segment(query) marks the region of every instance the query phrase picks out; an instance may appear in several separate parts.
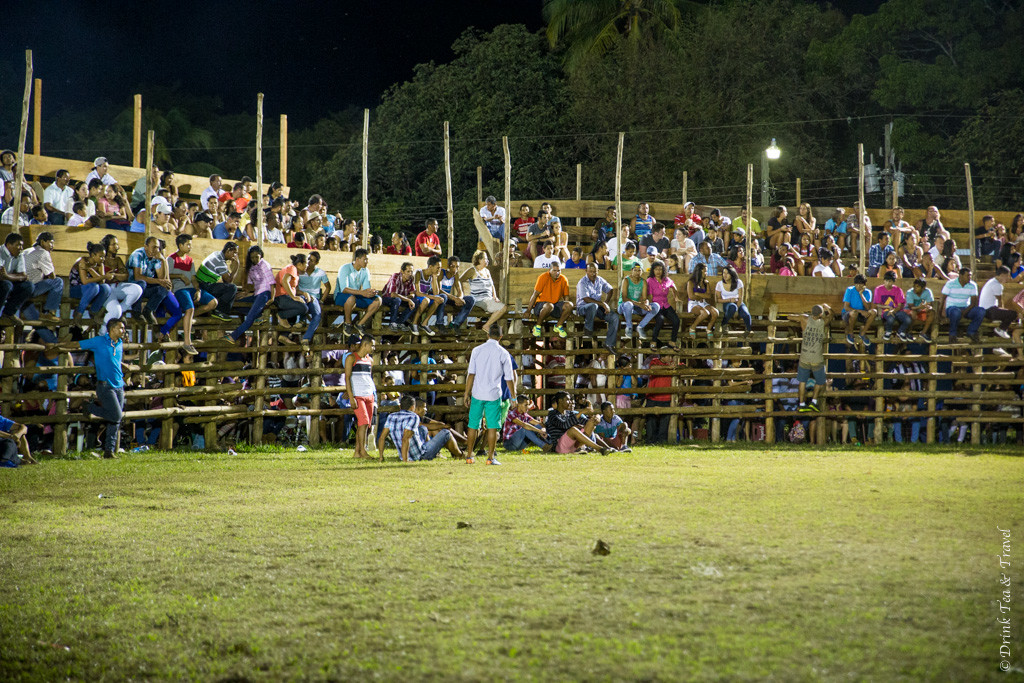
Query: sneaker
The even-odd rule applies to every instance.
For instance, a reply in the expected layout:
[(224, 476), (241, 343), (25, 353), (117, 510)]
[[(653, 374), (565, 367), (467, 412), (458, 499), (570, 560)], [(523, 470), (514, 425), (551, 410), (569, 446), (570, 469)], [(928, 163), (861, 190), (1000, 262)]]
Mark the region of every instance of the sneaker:
[(909, 343), (913, 340), (904, 333), (900, 331), (897, 331), (896, 335), (899, 340), (905, 343)]
[(158, 324), (158, 322), (154, 312), (152, 311), (146, 311), (143, 315), (144, 318), (149, 324), (154, 325)]
[(436, 335), (436, 331), (428, 324), (424, 324), (422, 327), (422, 332), (428, 336), (432, 337)]
[(589, 339), (595, 338), (594, 337), (594, 331), (586, 328), (582, 331), (582, 338)]
[(47, 311), (42, 313), (39, 317), (40, 321), (52, 323), (60, 321), (60, 318), (52, 312)]
[(812, 409), (805, 403), (800, 403), (798, 409), (799, 412), (810, 412)]
[(199, 354), (195, 347), (191, 344), (186, 344), (183, 346), (183, 350), (187, 355), (194, 356)]
[(394, 332), (398, 332), (400, 328), (398, 324), (396, 323), (389, 323), (388, 326), (389, 330)]
[(466, 464), (474, 464), (475, 462), (475, 458), (471, 456), (466, 458)]
[(644, 328), (641, 327), (637, 329), (637, 334), (640, 340), (645, 340), (645, 341), (650, 339), (650, 337), (647, 333)]
[(870, 346), (872, 343), (870, 339), (865, 335), (861, 334), (860, 337), (865, 346)]
[(117, 456), (111, 451), (104, 451), (102, 457), (104, 459), (116, 459)]
[(815, 400), (812, 400), (807, 406), (807, 410), (811, 412), (820, 412), (820, 408)]
[(560, 338), (567, 338), (567, 333), (562, 325), (555, 325), (552, 330), (557, 333)]
[(163, 351), (154, 351), (149, 354), (146, 358), (146, 364), (151, 365), (154, 363), (163, 359)]
[(970, 340), (976, 344), (982, 343), (980, 337), (976, 332), (975, 334), (969, 335)]
[(367, 332), (363, 324), (357, 323), (353, 325), (356, 332), (359, 336), (366, 336)]
[(495, 459), (488, 459), (486, 462), (487, 465), (491, 465), (500, 466), (501, 464), (500, 462)]
[(883, 339), (886, 341), (890, 340), (892, 336), (892, 332), (890, 331), (885, 331), (883, 335)]
[(231, 333), (225, 333), (222, 337), (222, 341), (232, 345), (236, 344), (236, 340)]
[(409, 330), (413, 336), (419, 336), (420, 334), (419, 326), (415, 323), (413, 323), (409, 325)]
[(229, 322), (233, 319), (231, 317), (215, 310), (209, 314), (210, 317), (216, 320), (223, 322)]
[(541, 337), (543, 334), (543, 328), (538, 324), (533, 326), (532, 333), (534, 337)]
[(618, 452), (623, 453), (632, 453), (632, 449), (628, 447), (623, 447), (619, 449), (618, 448)]
[(343, 326), (343, 331), (346, 336), (353, 336), (357, 333), (355, 329), (351, 323), (346, 322)]
[(920, 335), (920, 339), (925, 343), (927, 344), (931, 344), (934, 342), (933, 341), (930, 335), (926, 333), (922, 332)]
[(994, 333), (999, 336), (1005, 339), (1009, 339), (1011, 335), (1007, 331), (1000, 327), (999, 328), (995, 328)]
[(856, 346), (856, 342), (852, 334), (847, 334), (845, 339), (848, 344), (852, 346)]

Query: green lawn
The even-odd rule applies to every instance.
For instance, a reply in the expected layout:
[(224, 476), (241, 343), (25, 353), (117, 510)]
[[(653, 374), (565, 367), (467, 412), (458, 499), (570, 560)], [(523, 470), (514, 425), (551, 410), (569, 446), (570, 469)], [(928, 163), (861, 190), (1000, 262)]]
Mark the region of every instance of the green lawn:
[[(0, 473), (0, 680), (280, 680), (285, 679), (492, 680), (496, 678), (575, 680), (919, 679), (978, 680), (997, 678), (1000, 527), (1011, 530), (1015, 560), (1024, 556), (1024, 458), (1005, 451), (758, 449), (642, 448), (629, 456), (507, 456), (501, 468), (447, 461), (409, 465), (356, 462), (347, 451), (129, 454), (116, 461), (64, 460)], [(1013, 678), (1020, 681), (1023, 561), (1013, 566)], [(612, 545), (607, 557), (590, 552), (599, 538)]]

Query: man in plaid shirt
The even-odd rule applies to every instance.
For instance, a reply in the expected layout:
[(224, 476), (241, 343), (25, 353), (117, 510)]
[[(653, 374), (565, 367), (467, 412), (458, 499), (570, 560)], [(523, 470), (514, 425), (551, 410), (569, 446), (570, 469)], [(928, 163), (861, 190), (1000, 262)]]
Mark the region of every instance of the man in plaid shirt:
[(383, 460), (383, 451), (387, 436), (391, 434), (392, 442), (399, 451), (400, 459), (404, 462), (435, 459), (443, 447), (447, 446), (453, 457), (461, 457), (461, 453), (449, 430), (443, 429), (425, 443), (420, 429), (420, 417), (413, 409), (417, 402), (413, 397), (406, 395), (401, 398), (399, 405), (400, 410), (389, 415), (381, 432), (377, 445), (379, 457)]
[(393, 274), (381, 292), (383, 305), (389, 307), (391, 312), (391, 321), (389, 327), (393, 330), (397, 330), (404, 325), (415, 310), (414, 266), (409, 262), (404, 262), (401, 267), (400, 272)]

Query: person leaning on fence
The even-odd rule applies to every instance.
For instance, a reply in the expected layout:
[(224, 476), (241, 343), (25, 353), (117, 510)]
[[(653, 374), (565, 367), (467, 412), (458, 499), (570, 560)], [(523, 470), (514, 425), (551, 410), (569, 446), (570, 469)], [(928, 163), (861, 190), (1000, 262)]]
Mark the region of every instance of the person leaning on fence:
[(883, 339), (887, 341), (891, 339), (893, 332), (893, 328), (898, 322), (899, 326), (896, 335), (902, 342), (909, 342), (913, 340), (907, 333), (912, 322), (912, 317), (905, 311), (906, 299), (904, 292), (896, 283), (896, 272), (889, 271), (884, 274), (883, 284), (876, 287), (872, 297), (876, 314), (881, 321), (884, 327)]
[(321, 309), (319, 300), (308, 293), (298, 289), (299, 273), (305, 271), (307, 258), (305, 254), (291, 254), (291, 265), (281, 269), (276, 276), (276, 293), (275, 300), (278, 310), (279, 322), (286, 330), (303, 318), (308, 318), (307, 328), (301, 340), (304, 347), (308, 347), (321, 323)]
[(251, 301), (250, 308), (241, 324), (233, 331), (224, 333), (224, 341), (234, 345), (259, 318), (268, 304), (273, 300), (275, 280), (272, 269), (265, 259), (263, 251), (260, 247), (253, 245), (248, 249), (245, 268), (247, 287), (251, 285), (253, 289), (253, 296), (242, 298), (242, 302)]
[(640, 340), (650, 339), (644, 328), (658, 315), (660, 305), (650, 301), (647, 281), (643, 276), (643, 269), (639, 262), (634, 260), (628, 276), (623, 279), (620, 289), (618, 303), (618, 311), (624, 320), (626, 329), (626, 336), (631, 339), (633, 332), (633, 316), (638, 315), (642, 316), (636, 332)]
[(574, 304), (569, 299), (570, 294), (567, 278), (561, 274), (561, 264), (556, 261), (550, 265), (549, 270), (539, 276), (536, 283), (527, 307), (528, 311), (532, 311), (535, 317), (535, 324), (532, 330), (533, 337), (541, 337), (543, 333), (543, 321), (554, 312), (559, 318), (553, 328), (554, 332), (562, 338), (568, 336), (563, 324), (573, 312)]
[(464, 404), (469, 406), (466, 456), (468, 464), (474, 462), (473, 454), (477, 437), (484, 417), (487, 423), (486, 447), (488, 465), (499, 465), (494, 456), (498, 431), (504, 424), (502, 413), (502, 383), (507, 385), (510, 397), (516, 395), (516, 378), (512, 359), (508, 351), (500, 345), (502, 330), (500, 325), (495, 324), (488, 327), (488, 340), (471, 351), (464, 394)]
[(586, 275), (579, 280), (576, 290), (576, 313), (584, 319), (584, 336), (593, 338), (594, 334), (594, 326), (595, 318), (603, 320), (607, 323), (607, 332), (605, 338), (604, 346), (610, 353), (614, 353), (617, 339), (619, 318), (618, 312), (609, 302), (613, 300), (614, 288), (603, 278), (597, 275), (597, 265), (592, 263), (587, 266)]
[(872, 291), (866, 287), (867, 279), (862, 275), (857, 275), (854, 279), (854, 284), (846, 289), (843, 301), (842, 318), (846, 325), (846, 342), (852, 346), (856, 346), (856, 342), (853, 335), (857, 323), (861, 321), (861, 339), (865, 345), (870, 345), (870, 340), (867, 335), (873, 324), (877, 313), (872, 305)]
[(472, 257), (472, 266), (461, 275), (460, 280), (469, 283), (469, 294), (474, 300), (474, 309), (481, 309), (490, 316), (483, 325), (484, 330), (495, 324), (507, 314), (508, 309), (507, 305), (502, 303), (498, 297), (488, 267), (488, 257), (486, 251), (477, 251)]
[[(812, 307), (810, 315), (803, 314), (799, 318), (802, 330), (801, 350), (797, 370), (797, 381), (799, 385), (799, 404), (798, 408), (801, 412), (820, 411), (819, 399), (826, 385), (824, 350), (827, 342), (830, 324), (833, 316), (831, 308), (825, 303)], [(813, 377), (814, 381), (813, 398), (809, 404), (806, 400), (807, 381)]]
[[(371, 286), (368, 265), (368, 251), (364, 248), (357, 248), (353, 253), (353, 259), (351, 263), (341, 266), (337, 275), (335, 291), (335, 304), (343, 307), (343, 324), (346, 335), (361, 332), (381, 305), (381, 299)], [(359, 330), (352, 326), (352, 314), (357, 309), (365, 311), (356, 324)]]
[(985, 317), (985, 309), (978, 306), (978, 287), (971, 279), (971, 268), (962, 265), (957, 278), (946, 282), (941, 291), (939, 306), (940, 320), (949, 319), (949, 343), (955, 343), (957, 339), (957, 329), (961, 319), (966, 318), (970, 321), (966, 332), (973, 342), (980, 343), (978, 332)]

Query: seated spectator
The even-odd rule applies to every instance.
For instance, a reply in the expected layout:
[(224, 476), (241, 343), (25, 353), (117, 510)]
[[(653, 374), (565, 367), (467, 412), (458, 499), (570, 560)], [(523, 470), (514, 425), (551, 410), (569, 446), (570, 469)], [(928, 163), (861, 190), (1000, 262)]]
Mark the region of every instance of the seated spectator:
[(866, 346), (870, 345), (870, 340), (867, 335), (875, 319), (876, 314), (872, 302), (872, 291), (866, 288), (867, 280), (863, 275), (857, 275), (854, 279), (854, 284), (846, 289), (843, 301), (842, 318), (846, 325), (846, 342), (852, 346), (857, 345), (853, 335), (857, 322), (862, 322), (860, 338)]
[(543, 207), (550, 205), (544, 204), (537, 217), (536, 221), (528, 225), (527, 232), (527, 238), (526, 254), (527, 258), (533, 260), (542, 254), (544, 244), (552, 239), (553, 235), (553, 231), (550, 225), (554, 223), (550, 210)]
[(659, 305), (650, 301), (647, 282), (641, 264), (635, 259), (627, 277), (623, 278), (620, 290), (618, 311), (625, 321), (627, 337), (631, 338), (633, 331), (633, 314), (643, 316), (637, 329), (638, 336), (642, 340), (650, 339), (643, 328), (657, 315), (660, 309)]
[(74, 190), (70, 185), (70, 173), (65, 169), (59, 169), (55, 176), (55, 181), (45, 188), (43, 195), (43, 206), (48, 215), (48, 222), (53, 225), (65, 225), (73, 214), (72, 209), (74, 201)]
[(172, 284), (168, 274), (166, 261), (163, 255), (163, 242), (154, 236), (150, 236), (145, 242), (144, 246), (132, 252), (127, 263), (130, 280), (143, 287), (143, 297), (147, 302), (143, 312), (144, 318), (152, 325), (157, 325), (156, 311), (163, 309), (167, 315), (167, 319), (158, 332), (165, 338), (169, 338), (169, 333), (182, 318), (182, 312), (177, 300), (171, 293)]
[(636, 244), (631, 241), (626, 243), (625, 249), (623, 254), (614, 258), (611, 263), (612, 269), (616, 271), (619, 269), (619, 262), (621, 258), (622, 264), (621, 269), (624, 274), (628, 274), (632, 270), (634, 265), (641, 265), (641, 260), (636, 257)]
[(588, 265), (592, 263), (596, 265), (599, 270), (610, 270), (612, 267), (612, 263), (606, 243), (602, 242), (594, 245), (590, 252), (586, 257), (586, 261)]
[(135, 304), (142, 296), (144, 288), (138, 283), (130, 281), (130, 275), (124, 260), (118, 255), (119, 249), (119, 242), (115, 234), (109, 234), (104, 236), (101, 242), (106, 251), (104, 257), (103, 264), (104, 282), (110, 286), (111, 290), (106, 306), (106, 312), (100, 334), (106, 333), (106, 327), (113, 320), (121, 319), (133, 308)]
[(745, 302), (745, 292), (743, 283), (735, 269), (728, 265), (722, 272), (721, 280), (717, 284), (715, 290), (715, 299), (723, 305), (722, 328), (724, 333), (731, 319), (738, 314), (745, 327), (745, 332), (749, 335), (752, 329), (752, 319)]
[(766, 234), (766, 239), (770, 248), (775, 248), (784, 243), (792, 243), (792, 228), (786, 222), (788, 214), (786, 206), (782, 205), (778, 205), (772, 209), (770, 218), (767, 223)]
[[(413, 282), (414, 265), (409, 262), (403, 262), (399, 272), (393, 274), (381, 291), (382, 305), (390, 309), (391, 319), (389, 326), (392, 331), (398, 331), (405, 328), (407, 321), (417, 309), (417, 304), (415, 300), (415, 288)], [(419, 305), (425, 309), (428, 302), (424, 298)]]
[(586, 447), (605, 455), (612, 449), (595, 439), (594, 430), (599, 420), (597, 415), (586, 417), (572, 410), (568, 394), (562, 391), (555, 394), (552, 407), (549, 411), (545, 424), (549, 443), (553, 445), (556, 453), (562, 454), (575, 453)]
[(665, 235), (665, 226), (657, 222), (653, 224), (651, 233), (640, 238), (640, 247), (645, 250), (649, 247), (655, 247), (658, 258), (664, 260), (668, 256), (672, 249), (671, 242)]
[(700, 252), (690, 262), (689, 272), (692, 274), (696, 269), (698, 265), (704, 265), (706, 272), (709, 277), (716, 277), (720, 269), (727, 267), (729, 265), (727, 260), (722, 255), (711, 252), (711, 246), (707, 241), (703, 241), (698, 248)]
[(725, 242), (720, 233), (720, 229), (712, 225), (709, 225), (706, 232), (704, 242), (708, 244), (713, 254), (724, 256), (725, 252)]
[(797, 276), (797, 266), (792, 256), (786, 255), (781, 266), (779, 268), (777, 274), (783, 276)]
[(766, 245), (761, 233), (761, 227), (758, 220), (751, 217), (748, 222), (747, 210), (746, 207), (741, 207), (739, 214), (733, 221), (733, 230), (734, 234), (740, 231), (746, 232), (750, 232), (752, 241), (758, 241), (761, 249), (764, 249)]
[(970, 322), (967, 332), (973, 342), (980, 343), (978, 332), (985, 317), (985, 310), (978, 305), (978, 287), (971, 279), (971, 268), (961, 266), (956, 279), (947, 281), (942, 288), (939, 306), (940, 319), (949, 319), (949, 344), (957, 342), (957, 328), (962, 318), (967, 318)]
[(816, 246), (821, 246), (820, 242), (822, 231), (818, 228), (816, 219), (813, 215), (812, 209), (809, 203), (803, 202), (797, 207), (797, 214), (794, 219), (793, 226), (799, 236), (809, 235), (811, 242)]
[(298, 289), (308, 294), (318, 301), (329, 301), (332, 289), (329, 277), (319, 266), (321, 258), (319, 251), (312, 251), (307, 257), (307, 264), (305, 269), (299, 272), (299, 278)]
[(4, 244), (0, 249), (0, 300), (4, 301), (3, 316), (0, 320), (3, 324), (22, 326), (25, 322), (18, 316), (22, 307), (32, 295), (33, 287), (27, 278), (22, 250), (23, 246), (23, 238), (16, 232), (11, 232), (6, 236)]
[(897, 248), (896, 253), (898, 268), (898, 276), (916, 278), (922, 275), (920, 266), (923, 255), (923, 251), (918, 244), (918, 235), (915, 231), (907, 234), (905, 239), (901, 245)]
[[(441, 291), (438, 276), (440, 269), (441, 259), (437, 256), (432, 256), (428, 258), (426, 267), (414, 272), (413, 279), (417, 309), (413, 316), (410, 326), (413, 335), (419, 335), (418, 323), (422, 320), (423, 325), (422, 330), (428, 336), (434, 336), (436, 332), (431, 326), (430, 322), (435, 313), (443, 304), (446, 297)], [(426, 302), (426, 309), (422, 308)]]
[(955, 279), (962, 266), (957, 250), (957, 245), (955, 239), (951, 238), (944, 241), (941, 251), (941, 255), (937, 261), (939, 267), (945, 274), (948, 279)]
[(115, 185), (117, 182), (112, 176), (108, 174), (109, 165), (107, 159), (101, 156), (94, 159), (94, 166), (84, 180), (88, 185), (92, 180), (97, 179), (105, 186)]
[(580, 279), (577, 285), (576, 300), (576, 313), (584, 318), (584, 336), (593, 338), (595, 317), (605, 321), (607, 325), (607, 330), (604, 346), (610, 353), (614, 353), (617, 338), (619, 317), (616, 309), (612, 308), (610, 302), (614, 289), (605, 279), (598, 276), (596, 264), (592, 263), (587, 266), (586, 275)]
[(530, 400), (526, 395), (519, 395), (515, 404), (508, 413), (502, 431), (501, 436), (504, 447), (507, 451), (522, 451), (527, 441), (539, 447), (545, 452), (551, 451), (551, 446), (547, 440), (547, 433), (543, 425), (529, 414)]
[[(436, 322), (440, 329), (455, 333), (465, 322), (475, 305), (475, 299), (472, 295), (464, 293), (460, 277), (460, 262), (458, 256), (452, 255), (447, 258), (447, 267), (439, 272), (438, 281), (440, 288), (440, 293), (444, 295), (444, 299), (436, 312)], [(446, 308), (449, 304), (456, 308), (457, 312), (446, 328), (445, 323)]]
[(75, 201), (72, 206), (72, 214), (68, 219), (66, 223), (67, 227), (76, 227), (85, 223), (87, 219), (86, 210), (86, 203), (81, 201)]
[(585, 269), (587, 264), (587, 260), (583, 257), (582, 248), (578, 246), (574, 246), (572, 249), (570, 258), (565, 262), (564, 267), (567, 269)]
[(216, 309), (211, 313), (211, 317), (222, 322), (230, 321), (232, 309), (237, 295), (238, 287), (233, 283), (240, 266), (238, 255), (238, 245), (232, 241), (228, 241), (220, 251), (216, 251), (208, 255), (201, 263), (196, 273), (195, 281), (200, 291), (207, 293), (219, 302)]
[(998, 238), (994, 216), (987, 215), (982, 218), (982, 222), (976, 236), (975, 252), (977, 256), (981, 257), (986, 256), (997, 256), (1002, 243)]
[(630, 443), (632, 431), (621, 417), (615, 414), (613, 403), (604, 400), (600, 405), (601, 417), (595, 428), (595, 432), (603, 441), (614, 449), (623, 452), (631, 452)]
[(184, 339), (183, 351), (188, 355), (195, 356), (198, 352), (193, 345), (192, 336), (193, 323), (195, 315), (206, 315), (218, 305), (217, 299), (207, 292), (200, 289), (196, 278), (197, 268), (194, 260), (190, 255), (192, 248), (192, 236), (185, 234), (176, 236), (177, 251), (167, 258), (167, 272), (172, 284), (172, 292), (182, 312), (182, 324)]
[(425, 257), (436, 256), (440, 257), (442, 253), (440, 246), (440, 241), (437, 232), (438, 223), (436, 219), (430, 218), (425, 221), (425, 230), (418, 234), (415, 240), (415, 247), (416, 255)]
[(888, 271), (883, 278), (883, 284), (875, 288), (873, 298), (876, 313), (883, 324), (884, 330), (883, 338), (887, 341), (891, 339), (893, 326), (899, 322), (899, 328), (895, 334), (901, 341), (909, 343), (912, 339), (907, 333), (912, 322), (911, 316), (905, 311), (906, 305), (906, 300), (903, 290), (896, 285), (896, 272)]
[(645, 237), (652, 234), (654, 225), (657, 220), (649, 213), (649, 203), (643, 202), (637, 205), (636, 215), (630, 220), (630, 229), (637, 239), (641, 240)]
[[(932, 293), (927, 287), (926, 281), (922, 277), (914, 280), (912, 287), (905, 294), (905, 309), (911, 317), (911, 325), (915, 322), (923, 322), (923, 329), (920, 335), (921, 340), (928, 344), (932, 344), (932, 339), (929, 333), (934, 319), (934, 311), (933, 306), (934, 298)], [(912, 335), (906, 334), (907, 339), (912, 339)]]
[[(644, 256), (640, 261), (641, 266), (645, 272), (649, 273), (650, 270), (655, 262), (659, 262), (664, 263), (657, 258), (656, 247), (648, 247)], [(666, 273), (667, 275), (667, 268)]]
[(497, 296), (488, 267), (488, 257), (486, 251), (478, 251), (473, 255), (472, 267), (467, 269), (459, 279), (463, 282), (469, 281), (469, 294), (474, 300), (474, 309), (482, 309), (489, 316), (482, 329), (488, 329), (506, 315), (508, 308)]
[(929, 206), (926, 211), (926, 215), (922, 220), (918, 222), (917, 228), (923, 250), (928, 251), (932, 245), (936, 244), (936, 241), (939, 236), (947, 240), (950, 236), (948, 230), (945, 229), (941, 221), (939, 209), (935, 206)]
[(321, 319), (321, 309), (319, 299), (298, 289), (299, 273), (305, 271), (307, 263), (306, 255), (301, 253), (290, 256), (291, 264), (281, 269), (276, 276), (276, 290), (274, 300), (277, 304), (279, 321), (282, 327), (289, 329), (303, 318), (309, 318), (306, 331), (302, 338), (302, 346), (308, 347), (320, 325)]
[(507, 216), (505, 208), (497, 205), (496, 197), (492, 195), (485, 198), (485, 206), (480, 209), (480, 215), (492, 237), (501, 244), (505, 239), (505, 229), (507, 221)]
[(699, 247), (699, 243), (703, 241), (704, 235), (703, 222), (701, 216), (695, 212), (695, 204), (692, 202), (686, 202), (683, 208), (683, 212), (674, 216), (674, 226), (685, 230), (687, 235), (693, 240), (695, 246)]
[[(282, 228), (279, 216), (272, 212), (267, 212), (264, 228), (266, 242), (270, 244), (279, 244), (286, 245), (286, 240)], [(198, 221), (205, 214), (200, 214), (196, 217)]]
[(606, 207), (605, 217), (597, 221), (592, 231), (592, 241), (596, 243), (599, 242), (604, 242), (615, 237), (615, 230), (618, 222), (616, 209), (614, 205)]
[(356, 334), (358, 330), (351, 325), (353, 311), (357, 309), (366, 310), (356, 324), (360, 333), (381, 305), (381, 300), (376, 291), (371, 287), (368, 267), (368, 251), (359, 247), (353, 254), (353, 261), (340, 267), (335, 286), (335, 305), (344, 306), (343, 321), (346, 335)]
[(890, 233), (890, 240), (892, 244), (897, 246), (903, 243), (907, 235), (916, 231), (909, 223), (904, 220), (905, 213), (903, 207), (896, 207), (892, 209), (891, 218), (883, 225), (883, 231)]
[[(55, 244), (54, 235), (45, 231), (38, 234), (34, 245), (22, 253), (25, 274), (32, 287), (31, 297), (46, 296), (42, 315), (38, 315), (38, 319), (45, 322), (56, 322), (60, 320), (59, 312), (60, 304), (64, 291), (64, 280), (56, 276), (51, 254)], [(36, 319), (38, 312), (34, 304), (30, 303), (24, 311), (30, 319)]]
[(686, 272), (682, 269), (678, 255), (670, 254), (665, 261), (668, 275), (676, 275), (683, 274)]
[(203, 211), (210, 211), (209, 201), (212, 197), (216, 203), (222, 186), (222, 179), (220, 175), (214, 174), (209, 177), (209, 186), (203, 191), (200, 198), (200, 203)]
[(636, 242), (629, 239), (629, 226), (624, 224), (620, 229), (620, 233), (618, 237), (613, 237), (605, 243), (608, 250), (608, 255), (610, 259), (615, 259), (618, 255), (624, 251), (623, 245), (633, 243), (636, 250)]
[(833, 254), (828, 248), (822, 247), (817, 250), (818, 258), (818, 263), (813, 267), (812, 276), (816, 277), (829, 278), (836, 277), (836, 273), (833, 267)]
[(110, 294), (111, 287), (103, 282), (105, 278), (102, 267), (105, 250), (103, 244), (90, 242), (87, 245), (87, 255), (77, 259), (70, 269), (68, 279), (70, 297), (80, 299), (73, 315), (73, 325), (81, 327), (83, 314), (89, 308), (94, 316), (106, 302)]
[(1017, 313), (1013, 311), (1003, 307), (1003, 299), (1004, 285), (1011, 281), (1011, 273), (1009, 268), (1001, 265), (997, 270), (995, 276), (987, 281), (980, 291), (978, 305), (985, 313), (985, 318), (999, 323), (998, 327), (994, 330), (995, 334), (1005, 339), (1009, 339), (1011, 325), (1017, 320)]
[[(18, 224), (21, 227), (28, 227), (31, 222), (31, 212), (32, 206), (31, 197), (26, 194), (21, 197), (20, 205), (21, 209), (19, 213)], [(14, 210), (13, 206), (9, 206), (0, 216), (0, 224), (9, 225), (14, 225)]]
[(307, 242), (303, 231), (298, 231), (292, 234), (292, 241), (285, 245), (289, 248), (310, 250), (313, 249), (312, 245)]
[(675, 283), (667, 276), (664, 264), (656, 260), (649, 270), (649, 275), (647, 279), (647, 287), (652, 303), (658, 305), (658, 311), (655, 315), (655, 326), (652, 338), (651, 347), (656, 349), (660, 332), (666, 320), (670, 323), (671, 336), (668, 346), (673, 349), (679, 349), (677, 343), (680, 320), (674, 308), (676, 297)]
[(213, 230), (213, 238), (223, 240), (245, 240), (250, 238), (240, 228), (241, 213), (232, 210), (227, 216), (224, 221), (216, 225)]
[(569, 259), (571, 254), (568, 248), (568, 234), (564, 232), (559, 221), (552, 226), (553, 235), (551, 240), (554, 245), (554, 255), (562, 261)]
[(385, 253), (395, 255), (412, 255), (412, 249), (404, 233), (400, 232), (393, 232), (391, 238), (391, 244), (386, 248)]
[(889, 254), (895, 255), (895, 250), (890, 243), (890, 233), (883, 231), (877, 236), (877, 243), (871, 246), (868, 253), (867, 277), (876, 277), (886, 264), (886, 260)]
[(558, 257), (554, 255), (554, 243), (550, 240), (543, 243), (541, 246), (543, 253), (538, 256), (534, 261), (533, 268), (548, 269), (552, 263), (559, 263), (561, 266), (561, 261)]
[(541, 337), (543, 333), (543, 321), (554, 312), (559, 317), (553, 329), (560, 338), (566, 338), (567, 334), (564, 328), (564, 323), (573, 312), (574, 304), (570, 299), (568, 282), (565, 276), (561, 274), (561, 266), (557, 261), (553, 261), (550, 266), (548, 272), (541, 274), (538, 278), (527, 308), (532, 311), (536, 319), (532, 331), (534, 337)]
[(839, 207), (834, 209), (830, 217), (824, 226), (824, 235), (832, 235), (841, 249), (846, 249), (847, 223), (845, 215), (845, 209)]
[(224, 333), (224, 340), (233, 346), (259, 320), (267, 304), (273, 300), (275, 280), (272, 269), (269, 264), (264, 258), (263, 250), (257, 245), (253, 245), (248, 248), (245, 267), (246, 291), (251, 286), (253, 293), (251, 297), (247, 296), (241, 300), (252, 303), (244, 319), (233, 331)]
[[(699, 262), (686, 283), (687, 297), (687, 311), (695, 316), (688, 330), (688, 334), (691, 339), (695, 339), (697, 326), (706, 322), (706, 335), (708, 339), (712, 338), (714, 327), (717, 321), (719, 314), (713, 303), (713, 294), (706, 273), (706, 266)], [(724, 268), (729, 268), (728, 264)]]

